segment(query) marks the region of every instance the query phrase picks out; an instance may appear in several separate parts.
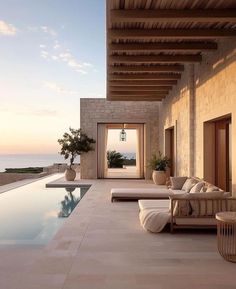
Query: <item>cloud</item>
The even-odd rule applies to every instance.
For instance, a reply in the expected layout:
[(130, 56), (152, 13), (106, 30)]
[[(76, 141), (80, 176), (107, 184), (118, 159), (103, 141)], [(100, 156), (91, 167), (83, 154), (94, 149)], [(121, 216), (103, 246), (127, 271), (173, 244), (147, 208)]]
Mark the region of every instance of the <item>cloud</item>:
[(68, 49), (62, 49), (60, 44), (58, 43), (59, 42), (55, 43), (51, 49), (44, 49), (48, 46), (40, 44), (40, 48), (41, 48), (40, 54), (42, 58), (46, 59), (50, 59), (54, 61), (58, 61), (62, 63), (64, 63), (75, 71), (82, 74), (87, 74), (89, 69), (93, 67), (92, 63), (86, 62), (81, 62), (77, 61), (75, 57), (70, 53)]
[(71, 53), (67, 51), (67, 52), (60, 53), (59, 56), (60, 60), (64, 62), (70, 67), (76, 71), (83, 74), (87, 74), (86, 68), (91, 67), (92, 67), (92, 64), (85, 62), (81, 63), (77, 61)]
[(60, 48), (61, 46), (57, 40), (54, 42), (54, 44), (53, 49), (56, 50)]
[(57, 35), (56, 31), (51, 28), (47, 26), (42, 26), (40, 27), (41, 29), (44, 33), (48, 34), (53, 37), (56, 37)]
[(82, 65), (86, 67), (91, 67), (94, 66), (90, 63), (84, 62)]
[(65, 64), (72, 69), (77, 72), (82, 74), (86, 74), (90, 71), (89, 70), (93, 68), (92, 64), (86, 61), (78, 61), (75, 56), (73, 56), (69, 50), (60, 43), (56, 37), (57, 36), (57, 32), (47, 26), (41, 26), (39, 29), (45, 33), (50, 35), (52, 38), (52, 43), (47, 45), (43, 44), (39, 45), (40, 49), (40, 53), (41, 57), (47, 60), (50, 60), (60, 62)]
[(44, 82), (44, 87), (45, 87), (60, 94), (73, 95), (77, 95), (80, 93), (77, 91), (67, 89), (60, 85), (56, 83), (52, 82), (46, 82), (48, 81)]
[(42, 49), (40, 56), (41, 54), (41, 57), (46, 59), (49, 58), (49, 53), (47, 51), (43, 50)]
[(0, 21), (0, 35), (7, 36), (14, 36), (16, 33), (17, 29), (11, 24), (5, 22), (1, 20)]
[(52, 60), (56, 60), (54, 61), (58, 60), (58, 56), (54, 55), (51, 56)]

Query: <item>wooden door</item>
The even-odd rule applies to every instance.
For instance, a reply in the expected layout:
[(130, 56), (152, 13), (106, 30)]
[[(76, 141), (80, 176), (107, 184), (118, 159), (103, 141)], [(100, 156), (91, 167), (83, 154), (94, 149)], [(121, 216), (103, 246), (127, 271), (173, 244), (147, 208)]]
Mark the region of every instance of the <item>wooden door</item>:
[(170, 130), (170, 157), (171, 161), (170, 170), (170, 175), (173, 176), (175, 175), (175, 153), (174, 138), (174, 128), (173, 128), (171, 129)]
[(168, 171), (168, 173), (170, 176), (174, 176), (175, 174), (175, 139), (174, 128), (169, 128), (165, 130), (165, 153), (168, 158), (170, 158), (171, 161), (170, 168)]
[(216, 155), (215, 160), (216, 160), (215, 165), (215, 185), (226, 191), (230, 190), (229, 189), (229, 120), (220, 120), (222, 121), (217, 121), (215, 124), (215, 141), (216, 139), (215, 152)]

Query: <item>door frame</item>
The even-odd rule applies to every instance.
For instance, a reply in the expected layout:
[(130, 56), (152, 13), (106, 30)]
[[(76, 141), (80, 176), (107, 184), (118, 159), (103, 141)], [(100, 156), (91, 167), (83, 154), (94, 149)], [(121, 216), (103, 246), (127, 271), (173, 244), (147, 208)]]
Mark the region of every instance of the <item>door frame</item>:
[[(114, 125), (114, 126), (117, 125), (129, 124), (138, 125), (139, 124), (143, 125), (143, 132), (144, 130), (143, 137), (143, 153), (142, 151), (143, 157), (143, 177), (141, 178), (104, 178), (110, 180), (108, 179), (114, 180), (112, 179), (123, 180), (137, 180), (146, 179), (146, 168), (145, 164), (146, 160), (146, 153), (145, 155), (146, 149), (146, 123), (140, 122), (123, 121), (125, 122), (116, 121), (118, 122), (98, 122), (97, 125), (97, 140), (98, 138), (98, 128), (99, 124)], [(98, 153), (97, 155), (97, 173), (98, 171)], [(98, 151), (98, 141), (97, 143), (97, 153)], [(119, 129), (118, 127), (117, 129)]]
[[(175, 176), (176, 174), (176, 155), (177, 157), (176, 150), (176, 125), (174, 125), (167, 128), (165, 128), (164, 135), (164, 151), (166, 156), (170, 158), (172, 157), (172, 166), (170, 170), (170, 174), (171, 176)], [(172, 155), (173, 153), (173, 157)]]
[[(225, 121), (230, 125), (232, 122), (232, 114), (227, 114), (210, 120), (203, 123), (203, 143), (204, 141), (203, 148), (204, 149), (203, 156), (203, 165), (204, 179), (209, 182), (216, 185), (217, 181), (217, 173), (216, 175), (217, 167), (217, 152), (216, 127), (217, 123)], [(230, 142), (229, 129), (225, 132), (227, 133), (226, 140), (227, 143), (226, 148), (227, 149), (226, 154), (226, 160), (227, 164), (226, 165), (227, 169), (226, 174), (226, 190), (231, 191), (232, 189), (230, 177), (230, 173), (232, 170), (232, 165), (229, 161), (231, 153), (230, 150), (233, 145), (228, 142)]]

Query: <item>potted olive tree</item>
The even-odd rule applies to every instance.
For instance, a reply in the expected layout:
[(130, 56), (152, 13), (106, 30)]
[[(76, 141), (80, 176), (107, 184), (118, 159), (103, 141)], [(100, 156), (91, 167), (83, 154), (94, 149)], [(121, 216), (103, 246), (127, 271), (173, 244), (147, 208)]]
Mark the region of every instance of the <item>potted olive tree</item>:
[(64, 157), (66, 161), (69, 157), (70, 163), (69, 168), (67, 168), (65, 173), (65, 177), (67, 181), (74, 181), (76, 174), (75, 169), (74, 171), (73, 166), (75, 158), (83, 153), (89, 152), (89, 151), (93, 150), (93, 146), (91, 145), (95, 143), (95, 139), (90, 138), (84, 133), (83, 133), (81, 129), (75, 129), (69, 128), (70, 133), (64, 133), (63, 138), (59, 139), (58, 138), (58, 142), (61, 146), (61, 150), (60, 154), (64, 156)]
[(163, 156), (161, 152), (159, 150), (158, 157), (157, 155), (153, 155), (149, 162), (149, 167), (153, 170), (152, 177), (153, 180), (156, 185), (162, 185), (166, 184), (167, 174), (166, 176), (166, 171), (167, 169), (170, 165), (170, 160), (167, 156)]

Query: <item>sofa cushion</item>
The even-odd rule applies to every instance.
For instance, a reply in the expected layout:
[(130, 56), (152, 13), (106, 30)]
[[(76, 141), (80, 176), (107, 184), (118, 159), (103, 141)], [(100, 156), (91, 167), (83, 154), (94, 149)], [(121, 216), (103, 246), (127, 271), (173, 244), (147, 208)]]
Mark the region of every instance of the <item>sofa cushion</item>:
[[(225, 210), (226, 206), (226, 203), (224, 203), (224, 196), (221, 191), (214, 191), (216, 192), (201, 193), (189, 194), (190, 205), (192, 210), (192, 215), (195, 216), (212, 216), (220, 210)], [(209, 199), (211, 200), (206, 200)], [(218, 200), (221, 199), (223, 200)]]
[(187, 179), (187, 177), (170, 177), (171, 185), (171, 189), (174, 190), (181, 190), (184, 184)]
[(201, 190), (201, 192), (206, 192), (219, 191), (223, 191), (223, 190), (210, 183), (205, 181), (205, 183)]
[(188, 178), (185, 182), (182, 188), (182, 190), (183, 190), (188, 193), (189, 193), (191, 189), (198, 181), (198, 180), (192, 178)]
[(171, 192), (173, 193), (171, 195), (175, 194), (173, 195), (185, 194), (186, 192), (182, 190), (174, 190), (170, 189)]
[(168, 208), (160, 208), (156, 209), (149, 209), (141, 210), (139, 214), (140, 223), (144, 229), (150, 232), (156, 233), (161, 232), (168, 222), (170, 222), (170, 213), (168, 212)]
[(209, 184), (206, 191), (207, 192), (222, 191), (221, 189), (214, 185), (210, 184)]
[[(178, 198), (181, 198), (175, 201), (174, 202), (173, 215), (175, 216), (179, 216), (179, 215), (183, 216), (187, 216), (191, 213), (191, 209), (189, 200), (185, 200), (189, 198), (189, 194), (187, 193), (184, 194), (178, 196)], [(183, 198), (183, 200), (180, 199)]]
[(194, 193), (200, 193), (200, 192), (202, 188), (205, 184), (205, 182), (203, 181), (199, 181), (201, 182), (196, 183), (191, 189), (189, 193), (191, 194)]
[(153, 209), (165, 208), (167, 210), (168, 210), (169, 204), (170, 203), (169, 199), (167, 200), (139, 200), (138, 202), (139, 208), (140, 210)]

